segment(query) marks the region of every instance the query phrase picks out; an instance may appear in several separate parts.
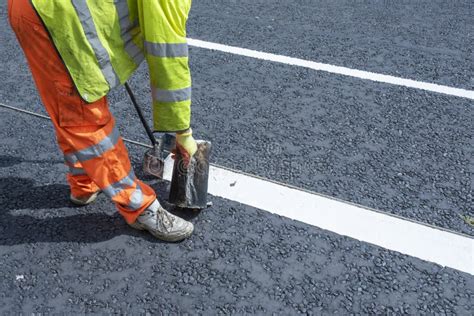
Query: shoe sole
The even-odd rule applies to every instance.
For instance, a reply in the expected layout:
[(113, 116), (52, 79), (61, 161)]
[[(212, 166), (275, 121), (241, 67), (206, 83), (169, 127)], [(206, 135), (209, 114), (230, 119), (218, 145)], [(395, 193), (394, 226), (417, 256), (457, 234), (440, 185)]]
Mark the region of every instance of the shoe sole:
[(191, 236), (194, 230), (194, 228), (190, 231), (179, 235), (171, 236), (162, 235), (155, 232), (147, 229), (146, 226), (143, 225), (139, 223), (133, 223), (128, 225), (135, 229), (142, 231), (147, 231), (156, 238), (164, 241), (171, 242), (176, 242), (181, 241)]
[(90, 204), (94, 202), (97, 198), (100, 192), (100, 190), (89, 197), (90, 198), (85, 201), (82, 201), (78, 199), (71, 195), (70, 196), (70, 201), (74, 204), (78, 206), (85, 206)]

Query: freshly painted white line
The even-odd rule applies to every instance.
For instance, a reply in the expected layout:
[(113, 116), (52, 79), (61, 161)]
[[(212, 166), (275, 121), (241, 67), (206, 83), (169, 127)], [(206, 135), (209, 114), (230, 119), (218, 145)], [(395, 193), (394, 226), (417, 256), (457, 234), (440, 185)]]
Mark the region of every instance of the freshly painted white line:
[[(209, 193), (213, 195), (254, 207), (346, 236), (421, 259), (462, 271), (474, 275), (474, 239), (461, 235), (441, 230), (357, 206), (279, 184), (217, 167), (211, 165), (209, 180)], [(174, 161), (168, 156), (165, 162), (164, 179), (170, 180)]]
[(248, 49), (231, 46), (188, 38), (188, 44), (195, 47), (213, 50), (264, 60), (275, 62), (317, 70), (347, 76), (368, 80), (419, 89), (449, 95), (470, 99), (474, 99), (474, 91), (419, 81), (381, 74), (322, 63), (295, 58), (252, 50)]
[[(328, 230), (343, 235), (405, 254), (465, 272), (474, 275), (474, 239), (413, 222), (326, 197), (316, 194), (222, 168), (211, 166), (209, 180), (209, 190), (210, 194), (251, 206)], [(164, 179), (170, 181), (174, 162), (169, 154), (165, 161)], [(5, 105), (0, 102), (0, 106), (50, 120), (47, 116)], [(151, 146), (131, 140), (131, 143), (146, 147)]]

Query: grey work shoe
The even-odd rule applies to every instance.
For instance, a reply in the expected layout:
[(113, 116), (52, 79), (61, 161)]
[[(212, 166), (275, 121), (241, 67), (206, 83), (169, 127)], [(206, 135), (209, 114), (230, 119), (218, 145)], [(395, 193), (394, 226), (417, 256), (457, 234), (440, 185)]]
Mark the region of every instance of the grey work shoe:
[(166, 241), (174, 242), (182, 240), (192, 235), (194, 228), (192, 223), (185, 220), (170, 213), (163, 208), (157, 200), (155, 200), (137, 219), (135, 222), (129, 225), (134, 228), (140, 230), (146, 230), (159, 239)]
[(74, 197), (71, 193), (70, 197), (70, 201), (74, 204), (80, 206), (84, 206), (90, 204), (96, 200), (100, 192), (101, 191), (98, 191), (88, 196)]

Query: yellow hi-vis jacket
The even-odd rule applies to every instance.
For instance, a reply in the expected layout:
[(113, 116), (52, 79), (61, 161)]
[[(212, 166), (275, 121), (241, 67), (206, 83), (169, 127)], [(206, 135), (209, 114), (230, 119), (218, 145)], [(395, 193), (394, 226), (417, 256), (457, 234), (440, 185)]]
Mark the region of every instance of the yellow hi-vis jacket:
[(145, 58), (149, 67), (153, 104), (154, 127), (156, 131), (178, 131), (187, 129), (190, 125), (191, 79), (188, 63), (188, 48), (186, 40), (186, 23), (192, 0), (32, 0), (33, 5), (48, 31), (61, 57), (64, 62), (81, 97), (88, 102), (93, 102), (103, 97), (112, 89), (126, 82)]

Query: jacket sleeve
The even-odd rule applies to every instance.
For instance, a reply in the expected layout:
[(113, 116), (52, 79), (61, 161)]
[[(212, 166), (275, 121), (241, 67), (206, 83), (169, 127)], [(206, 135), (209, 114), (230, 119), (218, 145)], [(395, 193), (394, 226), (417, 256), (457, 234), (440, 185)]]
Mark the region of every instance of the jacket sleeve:
[(154, 127), (155, 131), (165, 132), (182, 131), (190, 127), (191, 109), (191, 78), (188, 60), (188, 48), (186, 38), (186, 23), (191, 5), (191, 0), (138, 0), (138, 11), (141, 29), (144, 41), (145, 54), (149, 69), (152, 95)]

